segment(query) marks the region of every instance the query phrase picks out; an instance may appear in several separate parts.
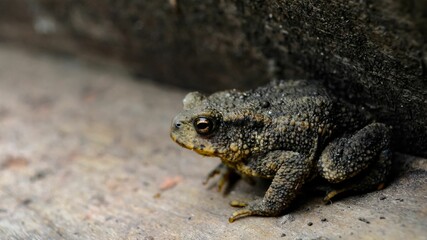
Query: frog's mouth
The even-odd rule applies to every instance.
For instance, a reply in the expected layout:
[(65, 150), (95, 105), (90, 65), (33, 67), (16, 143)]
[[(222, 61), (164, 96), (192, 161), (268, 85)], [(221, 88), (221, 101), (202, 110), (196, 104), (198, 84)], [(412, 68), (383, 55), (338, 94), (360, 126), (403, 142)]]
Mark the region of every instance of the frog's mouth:
[(213, 148), (214, 147), (203, 145), (205, 144), (198, 144), (196, 145), (187, 141), (181, 141), (179, 137), (175, 134), (172, 132), (170, 135), (171, 139), (175, 142), (182, 147), (183, 147), (196, 152), (201, 155), (206, 156), (213, 157), (217, 155), (218, 153), (218, 151)]
[(206, 146), (203, 145), (199, 146), (199, 148), (192, 147), (194, 148), (190, 149), (204, 156), (213, 157), (215, 157), (217, 153), (217, 151), (215, 151), (215, 150), (211, 148), (207, 148)]

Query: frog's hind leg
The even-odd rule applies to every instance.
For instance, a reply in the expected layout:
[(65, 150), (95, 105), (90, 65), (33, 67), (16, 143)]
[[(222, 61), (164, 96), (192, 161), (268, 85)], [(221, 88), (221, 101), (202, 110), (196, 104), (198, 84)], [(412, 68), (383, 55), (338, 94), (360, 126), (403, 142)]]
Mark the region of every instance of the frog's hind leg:
[(366, 126), (352, 135), (336, 139), (329, 144), (322, 153), (318, 162), (317, 167), (321, 177), (334, 184), (336, 188), (328, 192), (324, 200), (329, 201), (338, 194), (349, 191), (364, 192), (383, 188), (386, 178), (390, 171), (391, 165), (390, 136), (390, 130), (386, 125), (379, 123), (373, 123)]
[(381, 190), (385, 185), (385, 181), (388, 174), (390, 170), (391, 162), (391, 153), (389, 150), (385, 150), (380, 153), (379, 161), (374, 163), (369, 169), (359, 175), (335, 185), (334, 187), (329, 190), (324, 198), (324, 202), (330, 202), (332, 198), (342, 193), (349, 192), (349, 191), (356, 192), (364, 192), (376, 190)]

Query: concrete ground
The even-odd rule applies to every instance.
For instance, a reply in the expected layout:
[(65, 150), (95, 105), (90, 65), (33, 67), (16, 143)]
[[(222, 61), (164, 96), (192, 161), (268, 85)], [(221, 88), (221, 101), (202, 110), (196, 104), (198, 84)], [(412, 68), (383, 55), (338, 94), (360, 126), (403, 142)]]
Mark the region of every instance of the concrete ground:
[(218, 159), (205, 158), (181, 148), (170, 140), (168, 133), (171, 119), (180, 109), (184, 91), (157, 85), (148, 81), (137, 81), (125, 72), (104, 66), (87, 65), (74, 59), (31, 52), (0, 44), (0, 239), (340, 239), (427, 239), (427, 159), (397, 154), (396, 160), (397, 175), (387, 188), (381, 191), (345, 198), (328, 205), (322, 203), (321, 196), (301, 198), (295, 208), (282, 217), (272, 218), (253, 217), (243, 219), (231, 224), (226, 220), (234, 210), (228, 204), (231, 199), (251, 199), (262, 196), (262, 187), (250, 186), (240, 181), (234, 190), (224, 197), (211, 187), (201, 185), (205, 175), (218, 163)]

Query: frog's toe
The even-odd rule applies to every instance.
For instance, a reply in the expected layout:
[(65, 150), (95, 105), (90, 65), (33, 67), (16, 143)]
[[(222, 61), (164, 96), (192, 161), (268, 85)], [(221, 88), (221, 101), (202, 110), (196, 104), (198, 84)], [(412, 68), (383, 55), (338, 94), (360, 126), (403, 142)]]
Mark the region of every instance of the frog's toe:
[(243, 202), (237, 201), (235, 202), (235, 206), (239, 207), (243, 207), (242, 209), (235, 211), (229, 219), (230, 224), (231, 223), (238, 219), (249, 216), (275, 216), (279, 213), (274, 209), (270, 209), (268, 206), (264, 205), (262, 200), (260, 199), (261, 200), (256, 200), (249, 203), (248, 204)]
[(235, 200), (234, 200), (229, 203), (230, 205), (230, 206), (238, 208), (242, 208), (248, 206), (248, 203), (243, 201)]
[(252, 211), (247, 208), (243, 208), (243, 209), (236, 211), (235, 211), (229, 219), (230, 224), (231, 223), (240, 218), (246, 217), (248, 216), (255, 215)]
[(324, 203), (330, 203), (333, 201), (331, 201), (334, 197), (343, 192), (347, 190), (345, 189), (341, 189), (339, 190), (332, 190), (328, 192), (327, 193), (323, 200)]
[(254, 201), (248, 204), (242, 202), (236, 201), (239, 207), (245, 205), (242, 209), (235, 211), (229, 219), (230, 224), (231, 223), (238, 219), (249, 216), (260, 215), (265, 215), (263, 209), (262, 211), (262, 206), (259, 205), (260, 201)]

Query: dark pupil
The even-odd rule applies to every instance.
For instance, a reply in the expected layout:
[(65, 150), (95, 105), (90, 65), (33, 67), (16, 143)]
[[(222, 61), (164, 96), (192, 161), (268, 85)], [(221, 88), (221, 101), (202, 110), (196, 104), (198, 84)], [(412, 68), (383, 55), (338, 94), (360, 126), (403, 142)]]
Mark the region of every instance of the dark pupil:
[(197, 124), (198, 129), (203, 130), (209, 130), (206, 128), (209, 128), (209, 124), (206, 122), (202, 122)]

